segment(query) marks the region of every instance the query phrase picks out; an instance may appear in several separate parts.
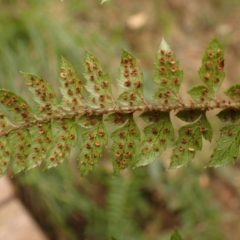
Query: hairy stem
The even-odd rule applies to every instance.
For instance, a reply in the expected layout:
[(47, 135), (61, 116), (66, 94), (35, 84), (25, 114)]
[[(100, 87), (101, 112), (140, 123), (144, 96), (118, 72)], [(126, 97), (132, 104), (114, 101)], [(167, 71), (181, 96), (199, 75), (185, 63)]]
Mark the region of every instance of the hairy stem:
[(86, 107), (80, 111), (68, 112), (65, 111), (57, 112), (51, 116), (45, 116), (40, 118), (36, 116), (31, 119), (27, 119), (27, 122), (17, 125), (13, 125), (6, 130), (0, 132), (0, 136), (7, 135), (12, 132), (27, 128), (33, 125), (40, 123), (48, 123), (59, 120), (64, 119), (74, 119), (80, 117), (84, 115), (100, 115), (114, 113), (121, 113), (138, 112), (158, 111), (165, 112), (176, 111), (191, 110), (195, 110), (199, 109), (205, 111), (216, 109), (229, 109), (233, 108), (236, 109), (240, 109), (240, 102), (232, 102), (218, 99), (202, 103), (197, 103), (193, 102), (187, 103), (178, 103), (166, 105), (161, 105), (161, 106), (154, 104), (150, 105), (150, 104), (145, 105), (131, 106), (120, 106), (105, 108), (92, 108)]

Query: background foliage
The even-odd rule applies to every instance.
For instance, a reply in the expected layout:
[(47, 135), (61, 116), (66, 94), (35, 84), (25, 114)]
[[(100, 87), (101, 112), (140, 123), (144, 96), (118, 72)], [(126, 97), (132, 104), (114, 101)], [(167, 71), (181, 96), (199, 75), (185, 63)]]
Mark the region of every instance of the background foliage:
[[(203, 50), (212, 36), (212, 32), (218, 32), (228, 54), (227, 69), (229, 78), (233, 79), (240, 75), (237, 65), (239, 51), (236, 45), (240, 37), (233, 32), (239, 20), (235, 14), (239, 8), (236, 1), (212, 1), (210, 5), (206, 0), (194, 19), (191, 14), (199, 8), (198, 3), (182, 5), (172, 1), (167, 4), (162, 1), (152, 1), (144, 6), (136, 1), (113, 1), (101, 5), (96, 1), (38, 1), (14, 0), (0, 2), (0, 42), (0, 79), (1, 87), (10, 89), (30, 99), (19, 71), (32, 72), (51, 80), (55, 88), (59, 87), (57, 81), (60, 56), (62, 55), (72, 63), (80, 76), (83, 70), (78, 64), (82, 61), (84, 49), (88, 49), (100, 58), (108, 68), (112, 77), (118, 76), (119, 56), (122, 48), (129, 50), (142, 60), (141, 65), (144, 69), (147, 85), (145, 96), (151, 89), (150, 79), (154, 54), (162, 36), (170, 40), (170, 44), (180, 60), (181, 66), (185, 71), (185, 79), (191, 79), (188, 86), (194, 86), (198, 78), (194, 75), (199, 67), (202, 54), (199, 49)], [(112, 178), (112, 170), (105, 159), (111, 157), (106, 153), (101, 160), (103, 168), (98, 167), (86, 178), (80, 179), (74, 168), (77, 155), (73, 152), (71, 159), (70, 173), (65, 165), (48, 171), (35, 170), (15, 177), (14, 180), (19, 188), (19, 193), (35, 214), (39, 221), (52, 239), (107, 239), (113, 236), (119, 239), (168, 239), (176, 226), (184, 239), (228, 239), (234, 239), (234, 235), (238, 236), (236, 224), (239, 207), (236, 202), (239, 195), (239, 187), (234, 173), (238, 171), (238, 165), (233, 170), (231, 166), (216, 171), (202, 170), (196, 161), (192, 166), (179, 170), (165, 171), (169, 158), (168, 153), (148, 167), (125, 172), (120, 176)], [(143, 19), (147, 14), (148, 18), (139, 28), (130, 21), (135, 14), (143, 12), (139, 19)], [(208, 152), (196, 156), (205, 162)], [(174, 126), (182, 126), (180, 120)], [(36, 193), (39, 201), (36, 205)], [(43, 210), (46, 217), (41, 217)], [(231, 12), (231, 20), (227, 19)], [(124, 9), (124, 14), (120, 9)]]

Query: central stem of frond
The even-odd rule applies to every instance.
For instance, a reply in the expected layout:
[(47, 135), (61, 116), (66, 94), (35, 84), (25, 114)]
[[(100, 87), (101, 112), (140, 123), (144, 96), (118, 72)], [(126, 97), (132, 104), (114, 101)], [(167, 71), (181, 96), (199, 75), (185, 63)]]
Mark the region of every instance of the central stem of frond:
[(54, 113), (52, 116), (37, 117), (33, 119), (26, 119), (27, 122), (22, 123), (18, 125), (13, 125), (5, 131), (0, 132), (0, 136), (7, 135), (11, 132), (24, 129), (36, 124), (41, 123), (48, 123), (56, 121), (63, 119), (73, 119), (78, 118), (85, 115), (101, 115), (113, 113), (127, 113), (155, 111), (168, 112), (173, 111), (194, 110), (198, 110), (207, 111), (215, 109), (240, 109), (240, 102), (233, 102), (217, 99), (219, 100), (208, 101), (210, 102), (198, 103), (193, 102), (187, 103), (177, 103), (165, 105), (155, 105), (157, 104), (149, 105), (151, 104), (146, 105), (126, 106), (121, 106), (101, 108), (94, 108), (86, 107), (79, 111), (69, 112), (63, 111)]

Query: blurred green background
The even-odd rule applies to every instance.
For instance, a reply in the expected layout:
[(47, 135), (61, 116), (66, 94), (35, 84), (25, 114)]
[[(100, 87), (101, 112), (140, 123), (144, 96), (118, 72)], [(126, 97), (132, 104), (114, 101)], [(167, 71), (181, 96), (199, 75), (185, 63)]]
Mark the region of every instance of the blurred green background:
[[(145, 76), (145, 93), (149, 99), (155, 86), (151, 80), (155, 53), (163, 36), (175, 52), (185, 73), (181, 91), (186, 96), (185, 91), (199, 82), (197, 73), (205, 47), (214, 36), (218, 37), (226, 52), (226, 66), (227, 78), (220, 92), (240, 78), (240, 48), (239, 17), (240, 3), (236, 0), (220, 0), (204, 1), (188, 0), (184, 1), (142, 0), (113, 0), (102, 5), (99, 0), (0, 0), (0, 80), (1, 88), (8, 88), (23, 96), (34, 107), (31, 97), (23, 83), (20, 71), (29, 72), (39, 75), (47, 80), (58, 90), (58, 69), (61, 55), (73, 64), (80, 77), (83, 69), (83, 56), (86, 48), (100, 59), (111, 75), (114, 89), (116, 88), (115, 81), (118, 76), (118, 66), (120, 62), (121, 49), (126, 49), (135, 55), (139, 61)], [(205, 240), (238, 240), (240, 235), (240, 193), (239, 164), (218, 169), (204, 169), (214, 144), (205, 143), (203, 152), (197, 155), (196, 160), (187, 167), (179, 170), (166, 171), (169, 161), (169, 151), (149, 166), (133, 170), (127, 170), (118, 176), (113, 177), (109, 156), (107, 151), (94, 171), (82, 179), (75, 167), (79, 143), (68, 161), (54, 169), (44, 171), (37, 169), (15, 176), (13, 180), (18, 190), (19, 196), (39, 223), (50, 239), (67, 240), (83, 239), (90, 240), (104, 240), (114, 237), (120, 240), (130, 239), (155, 240), (168, 240), (174, 228), (178, 229), (184, 239)], [(211, 123), (216, 127), (221, 125), (213, 115), (209, 115)], [(182, 122), (174, 121), (175, 128), (182, 126)], [(215, 137), (219, 134), (216, 130)]]

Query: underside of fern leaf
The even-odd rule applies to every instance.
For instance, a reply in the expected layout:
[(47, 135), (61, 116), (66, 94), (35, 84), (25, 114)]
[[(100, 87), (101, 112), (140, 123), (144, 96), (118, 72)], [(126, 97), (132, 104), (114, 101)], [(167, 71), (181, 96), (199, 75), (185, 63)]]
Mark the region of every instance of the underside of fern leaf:
[[(146, 165), (158, 159), (169, 143), (173, 144), (173, 149), (170, 161), (170, 168), (179, 168), (189, 163), (202, 148), (203, 140), (212, 141), (213, 131), (205, 113), (213, 109), (221, 109), (217, 116), (226, 125), (220, 130), (221, 134), (208, 165), (212, 167), (217, 167), (232, 162), (237, 159), (240, 142), (240, 86), (236, 85), (229, 88), (225, 93), (229, 100), (218, 98), (217, 91), (225, 77), (224, 68), (224, 54), (221, 46), (217, 39), (213, 39), (205, 51), (199, 71), (199, 75), (204, 84), (193, 88), (188, 91), (192, 99), (188, 102), (184, 102), (179, 93), (183, 76), (183, 72), (175, 55), (166, 42), (162, 40), (156, 55), (154, 76), (152, 84), (157, 84), (151, 102), (147, 101), (143, 93), (144, 83), (143, 74), (137, 61), (129, 52), (123, 49), (120, 65), (120, 75), (117, 82), (122, 91), (116, 98), (112, 91), (110, 77), (102, 64), (93, 54), (86, 52), (85, 57), (85, 69), (84, 76), (86, 80), (85, 86), (77, 75), (72, 65), (62, 57), (59, 74), (60, 90), (62, 97), (59, 102), (53, 89), (49, 83), (40, 77), (27, 73), (23, 73), (25, 81), (38, 107), (38, 112), (33, 111), (25, 100), (8, 90), (0, 89), (1, 110), (0, 115), (0, 176), (4, 174), (10, 165), (13, 173), (27, 170), (40, 165), (44, 168), (54, 167), (69, 158), (71, 150), (74, 146), (79, 149), (78, 165), (81, 175), (85, 175), (92, 170), (102, 156), (104, 147), (109, 143), (111, 144), (111, 156), (114, 174), (118, 173), (128, 167), (137, 167)], [(170, 116), (171, 112), (187, 124), (178, 129), (178, 138), (174, 140), (174, 130)], [(146, 125), (142, 130), (143, 135), (139, 129), (136, 112), (140, 114)], [(105, 125), (105, 121), (113, 125), (114, 130), (110, 133)], [(79, 146), (75, 146), (76, 142), (80, 142)], [(80, 137), (81, 141), (77, 141)]]

